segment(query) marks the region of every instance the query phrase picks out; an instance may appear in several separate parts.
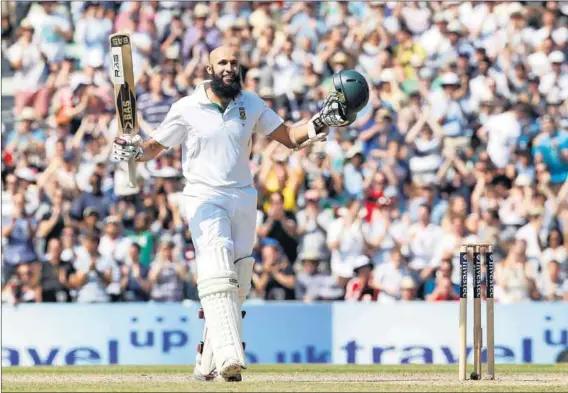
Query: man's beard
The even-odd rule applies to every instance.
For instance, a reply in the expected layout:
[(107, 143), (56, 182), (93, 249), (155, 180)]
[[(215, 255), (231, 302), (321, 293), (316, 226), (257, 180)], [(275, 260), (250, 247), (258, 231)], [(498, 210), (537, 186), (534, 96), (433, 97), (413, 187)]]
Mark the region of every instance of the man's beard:
[(241, 92), (242, 88), (241, 84), (240, 79), (237, 74), (234, 81), (227, 83), (223, 82), (223, 76), (219, 74), (213, 73), (211, 83), (211, 87), (213, 91), (219, 98), (224, 99), (233, 99)]

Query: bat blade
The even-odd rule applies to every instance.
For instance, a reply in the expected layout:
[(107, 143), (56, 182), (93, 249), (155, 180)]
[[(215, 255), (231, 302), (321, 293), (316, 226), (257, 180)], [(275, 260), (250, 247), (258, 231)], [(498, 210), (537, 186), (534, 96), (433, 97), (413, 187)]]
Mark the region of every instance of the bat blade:
[[(136, 94), (134, 84), (134, 79), (133, 62), (130, 35), (125, 33), (116, 33), (109, 36), (111, 63), (111, 78), (114, 85), (114, 94), (117, 117), (118, 129), (119, 134), (133, 136), (138, 133), (138, 128), (136, 112)], [(136, 162), (132, 159), (128, 164), (130, 187), (136, 187)]]

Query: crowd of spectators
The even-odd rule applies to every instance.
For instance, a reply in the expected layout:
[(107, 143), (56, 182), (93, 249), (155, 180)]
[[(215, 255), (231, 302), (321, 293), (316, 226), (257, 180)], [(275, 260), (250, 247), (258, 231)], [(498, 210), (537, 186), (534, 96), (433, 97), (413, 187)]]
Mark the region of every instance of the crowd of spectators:
[(173, 102), (189, 94), (206, 77), (207, 52), (222, 43), (240, 48), (244, 90), (255, 91), (289, 123), (309, 120), (331, 86), (332, 73), (350, 67), (367, 76), (372, 98), (349, 129), (333, 130), (326, 142), (295, 152), (259, 136), (254, 141), (251, 164), (259, 194), (252, 298), (267, 300), (444, 301), (458, 299), (458, 250), (463, 243), (485, 243), (495, 245), (495, 295), (498, 302), (568, 300), (568, 5), (557, 1), (506, 2), (502, 1), (344, 2), (104, 2), (2, 2), (2, 52), (13, 71), (15, 123), (2, 123), (2, 301), (7, 302), (43, 302), (178, 301), (197, 300), (195, 254), (184, 213), (179, 148), (166, 151), (156, 160), (140, 166), (137, 190), (128, 188), (126, 169), (107, 160), (117, 125), (107, 61), (109, 33), (120, 30), (131, 32), (141, 132), (146, 138), (164, 117)]

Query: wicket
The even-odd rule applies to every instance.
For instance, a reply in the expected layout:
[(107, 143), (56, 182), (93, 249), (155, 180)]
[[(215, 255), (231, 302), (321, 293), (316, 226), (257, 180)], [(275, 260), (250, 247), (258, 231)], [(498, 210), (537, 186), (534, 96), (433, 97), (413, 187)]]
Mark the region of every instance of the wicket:
[(487, 369), (489, 379), (495, 379), (494, 363), (494, 269), (493, 250), (491, 245), (483, 244), (467, 244), (461, 246), (460, 255), (460, 305), (459, 328), (459, 381), (466, 380), (467, 366), (467, 294), (468, 272), (468, 258), (467, 253), (469, 248), (474, 248), (473, 261), (473, 282), (474, 322), (473, 326), (474, 330), (473, 339), (474, 369), (470, 376), (474, 381), (482, 378), (482, 343), (483, 335), (481, 319), (481, 251), (484, 250), (486, 271), (486, 303)]

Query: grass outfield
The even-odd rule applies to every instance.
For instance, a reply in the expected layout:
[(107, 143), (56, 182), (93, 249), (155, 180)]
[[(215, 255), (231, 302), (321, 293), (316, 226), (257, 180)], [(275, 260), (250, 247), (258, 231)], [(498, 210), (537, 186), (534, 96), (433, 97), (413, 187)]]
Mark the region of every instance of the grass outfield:
[[(262, 391), (267, 392), (361, 392), (365, 391), (382, 392), (423, 392), (427, 391), (450, 392), (468, 391), (519, 392), (568, 392), (568, 364), (552, 365), (496, 365), (496, 380), (466, 381), (460, 383), (457, 379), (457, 366), (411, 365), (401, 366), (277, 365), (256, 365), (248, 367), (242, 383), (226, 383), (222, 381), (206, 382), (196, 382), (191, 379), (192, 366), (118, 366), (2, 368), (2, 392), (78, 392), (82, 391), (99, 392), (166, 392), (242, 392)], [(468, 372), (473, 368), (470, 364)]]

